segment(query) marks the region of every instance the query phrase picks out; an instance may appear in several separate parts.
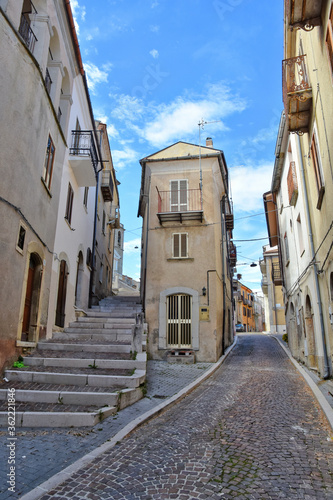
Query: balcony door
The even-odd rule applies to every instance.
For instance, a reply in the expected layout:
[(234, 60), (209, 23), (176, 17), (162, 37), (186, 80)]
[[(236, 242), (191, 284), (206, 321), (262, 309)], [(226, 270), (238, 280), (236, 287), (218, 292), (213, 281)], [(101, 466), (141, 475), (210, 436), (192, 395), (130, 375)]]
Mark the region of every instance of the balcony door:
[(170, 212), (182, 212), (188, 210), (188, 180), (174, 180), (170, 182)]

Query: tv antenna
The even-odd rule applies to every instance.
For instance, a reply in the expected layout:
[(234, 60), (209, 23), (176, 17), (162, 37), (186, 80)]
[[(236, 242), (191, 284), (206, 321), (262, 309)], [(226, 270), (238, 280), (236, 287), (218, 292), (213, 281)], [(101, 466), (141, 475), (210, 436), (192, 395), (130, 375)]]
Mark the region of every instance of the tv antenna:
[(201, 130), (203, 130), (205, 125), (208, 124), (221, 122), (221, 120), (210, 121), (206, 121), (203, 119), (200, 120), (198, 124), (199, 130), (199, 165), (200, 181), (199, 185), (200, 189), (201, 203), (201, 210), (203, 210), (203, 204), (202, 185), (202, 176), (201, 157)]

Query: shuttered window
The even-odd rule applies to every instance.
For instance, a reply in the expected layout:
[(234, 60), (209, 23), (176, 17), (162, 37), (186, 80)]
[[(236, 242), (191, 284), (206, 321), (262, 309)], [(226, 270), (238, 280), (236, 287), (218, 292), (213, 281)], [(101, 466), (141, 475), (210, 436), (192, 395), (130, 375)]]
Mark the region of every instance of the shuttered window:
[(174, 180), (170, 182), (170, 208), (172, 212), (176, 212), (187, 211), (188, 199), (188, 186), (187, 188), (188, 180)]
[(188, 234), (186, 233), (176, 233), (172, 235), (173, 241), (173, 254), (172, 254), (174, 258), (184, 258), (188, 257)]
[(67, 219), (68, 223), (71, 224), (72, 214), (73, 203), (74, 193), (71, 184), (69, 183), (68, 187), (68, 191), (66, 207), (65, 219)]

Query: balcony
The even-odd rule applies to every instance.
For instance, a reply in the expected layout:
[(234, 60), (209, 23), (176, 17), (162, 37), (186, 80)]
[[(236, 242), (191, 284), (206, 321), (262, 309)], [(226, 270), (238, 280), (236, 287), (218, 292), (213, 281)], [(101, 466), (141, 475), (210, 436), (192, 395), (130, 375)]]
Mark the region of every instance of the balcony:
[(234, 218), (233, 214), (225, 214), (225, 218), (226, 228), (228, 230), (233, 230), (234, 228)]
[(112, 202), (113, 198), (113, 189), (114, 189), (112, 177), (111, 172), (110, 170), (103, 170), (102, 172), (101, 191), (105, 202)]
[(289, 21), (289, 25), (290, 29), (302, 29), (306, 31), (310, 31), (316, 26), (321, 26), (321, 17), (323, 0), (286, 0), (286, 16)]
[[(22, 13), (21, 18), (20, 25), (18, 30), (25, 44), (30, 51), (32, 53), (33, 53), (36, 41), (37, 42), (38, 41), (33, 31), (30, 26), (29, 12), (26, 12)], [(35, 13), (37, 13), (36, 9), (32, 6), (34, 9)]]
[(272, 280), (275, 286), (276, 285), (282, 285), (283, 283), (282, 275), (280, 266), (278, 262), (273, 262), (272, 265)]
[(283, 99), (286, 115), (288, 118), (288, 128), (289, 132), (295, 132), (300, 135), (308, 131), (311, 114), (312, 98), (312, 89), (308, 77), (306, 59), (305, 54), (297, 57), (286, 59), (282, 61), (283, 71)]
[(231, 267), (235, 267), (236, 266), (237, 258), (237, 252), (236, 247), (233, 242), (230, 242), (229, 247), (230, 265)]
[(161, 225), (166, 222), (179, 222), (199, 220), (201, 223), (203, 219), (203, 212), (201, 204), (201, 193), (200, 189), (187, 189), (167, 191), (159, 191), (157, 187), (158, 209), (157, 216)]
[(96, 186), (96, 176), (98, 161), (97, 152), (92, 131), (73, 130), (72, 133), (72, 143), (69, 152), (69, 161), (79, 187)]

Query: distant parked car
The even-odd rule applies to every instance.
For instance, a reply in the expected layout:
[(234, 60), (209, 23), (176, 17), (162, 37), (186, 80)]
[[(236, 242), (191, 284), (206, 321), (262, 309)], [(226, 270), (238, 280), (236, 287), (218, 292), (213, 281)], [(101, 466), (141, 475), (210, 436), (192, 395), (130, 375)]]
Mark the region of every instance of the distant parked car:
[(244, 328), (243, 324), (236, 324), (236, 332), (243, 332), (245, 331)]

